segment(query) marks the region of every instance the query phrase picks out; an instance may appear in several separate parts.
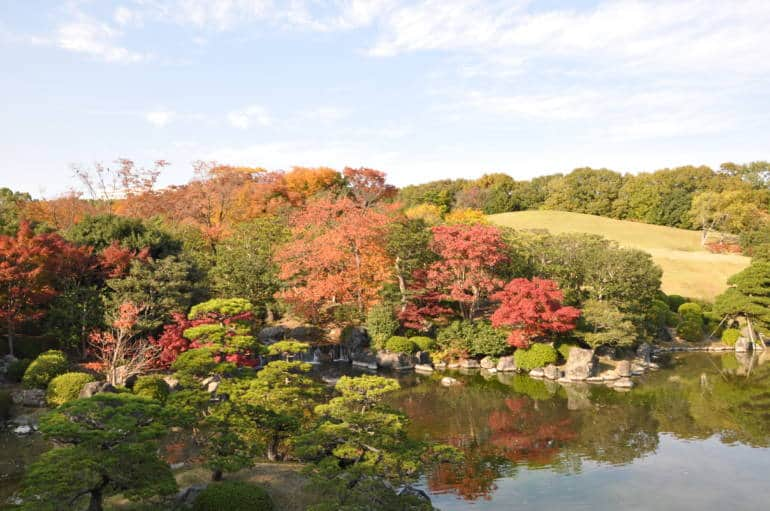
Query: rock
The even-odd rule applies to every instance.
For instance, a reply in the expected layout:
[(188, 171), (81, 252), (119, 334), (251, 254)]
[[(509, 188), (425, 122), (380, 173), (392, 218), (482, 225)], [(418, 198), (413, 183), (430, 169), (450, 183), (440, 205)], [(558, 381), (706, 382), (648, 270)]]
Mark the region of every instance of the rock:
[(191, 508), (199, 494), (206, 488), (206, 485), (194, 485), (183, 489), (176, 495), (175, 501), (177, 505), (176, 507), (183, 508)]
[(118, 391), (114, 386), (107, 382), (103, 381), (94, 382), (86, 383), (81, 390), (79, 394), (79, 398), (88, 398), (92, 397), (97, 394), (104, 393), (114, 393)]
[(636, 352), (636, 356), (640, 359), (645, 363), (650, 363), (652, 355), (653, 350), (652, 346), (645, 342), (637, 348)]
[(596, 365), (596, 356), (594, 350), (577, 348), (572, 348), (569, 353), (568, 359), (565, 368), (565, 377), (574, 381), (581, 381), (593, 375)]
[(432, 366), (427, 364), (416, 364), (414, 367), (415, 371), (432, 373), (434, 370)]
[(165, 376), (164, 375), (163, 380), (168, 386), (170, 391), (173, 392), (179, 389), (180, 383), (178, 379), (172, 376)]
[(400, 353), (395, 353), (383, 350), (376, 353), (376, 362), (379, 367), (396, 371), (400, 371), (409, 370), (414, 368), (414, 359), (411, 355)]
[(749, 351), (752, 347), (751, 341), (746, 337), (740, 337), (736, 342), (734, 348), (736, 352), (745, 352)]
[(552, 380), (558, 380), (562, 375), (562, 373), (558, 366), (551, 364), (543, 368), (543, 374), (545, 378)]
[(515, 362), (513, 356), (505, 356), (499, 358), (496, 368), (499, 372), (512, 372), (516, 371), (516, 367)]
[(626, 378), (632, 375), (630, 362), (626, 360), (622, 360), (617, 363), (615, 370), (618, 375), (622, 378)]
[(448, 363), (446, 367), (449, 369), (456, 369), (460, 367), (460, 363), (456, 361), (452, 361)]
[(15, 426), (29, 426), (36, 430), (37, 428), (37, 420), (34, 416), (26, 415), (20, 415), (13, 418), (8, 423)]
[(13, 392), (12, 399), (15, 404), (27, 407), (35, 407), (40, 408), (46, 406), (46, 391), (42, 389), (20, 389)]
[(619, 379), (620, 377), (616, 371), (610, 370), (611, 371), (606, 371), (603, 373), (599, 375), (601, 377), (603, 381), (615, 381)]
[(592, 376), (587, 378), (586, 378), (585, 382), (588, 383), (602, 383), (605, 379), (601, 376)]
[(354, 358), (358, 352), (364, 350), (370, 346), (370, 339), (365, 329), (361, 327), (347, 327), (342, 332), (340, 339), (340, 343), (347, 351), (350, 355), (351, 358)]
[(269, 344), (280, 341), (284, 339), (287, 332), (286, 328), (282, 326), (274, 326), (270, 327), (265, 327), (261, 329), (257, 335), (258, 339), (264, 344)]
[(377, 363), (375, 362), (370, 362), (358, 360), (353, 360), (352, 362), (352, 366), (357, 367), (363, 369), (375, 371), (378, 369)]
[(13, 429), (14, 434), (19, 435), (26, 435), (30, 434), (34, 431), (33, 430), (32, 426), (28, 425), (20, 425), (22, 426), (18, 426)]
[(474, 359), (461, 359), (459, 362), (459, 366), (460, 368), (469, 369), (476, 369), (480, 368), (480, 365), (478, 361)]
[(303, 342), (317, 342), (323, 339), (324, 333), (320, 328), (312, 326), (299, 326), (286, 331), (284, 335), (287, 338), (294, 339)]
[(416, 363), (423, 365), (432, 365), (432, 359), (430, 353), (426, 351), (418, 351), (415, 355)]
[(529, 376), (535, 378), (543, 378), (544, 376), (544, 372), (543, 368), (537, 368), (529, 371)]
[(201, 386), (204, 387), (208, 387), (211, 383), (220, 381), (220, 377), (218, 376), (210, 376), (206, 378), (204, 378), (201, 382)]
[(482, 369), (491, 369), (496, 368), (496, 362), (491, 357), (487, 356), (483, 358), (482, 358), (479, 364)]
[(631, 372), (633, 376), (638, 376), (643, 375), (645, 371), (645, 367), (642, 366), (637, 364), (633, 364), (631, 367)]
[(440, 383), (442, 386), (447, 387), (458, 385), (460, 385), (460, 383), (457, 379), (450, 377), (446, 376), (441, 378)]
[(409, 485), (405, 485), (398, 493), (399, 496), (408, 496), (413, 498), (424, 502), (427, 504), (431, 504), (431, 500), (429, 496), (423, 491), (415, 488)]
[(615, 388), (620, 388), (629, 389), (633, 387), (634, 387), (634, 382), (629, 378), (622, 378), (618, 380), (613, 384), (614, 389)]
[[(207, 392), (211, 394), (212, 394), (216, 393), (220, 384), (221, 383), (217, 380), (212, 380), (207, 383), (203, 385), (202, 385)], [(209, 378), (205, 379), (209, 381)]]
[(448, 367), (447, 366), (446, 362), (438, 362), (434, 364), (434, 368), (437, 370), (444, 370)]
[(558, 382), (556, 383), (565, 384), (570, 384), (574, 381), (566, 377), (562, 376), (556, 380)]
[(482, 368), (482, 374), (486, 373), (491, 375), (497, 373), (497, 371), (496, 367), (491, 367), (493, 368), (486, 369)]

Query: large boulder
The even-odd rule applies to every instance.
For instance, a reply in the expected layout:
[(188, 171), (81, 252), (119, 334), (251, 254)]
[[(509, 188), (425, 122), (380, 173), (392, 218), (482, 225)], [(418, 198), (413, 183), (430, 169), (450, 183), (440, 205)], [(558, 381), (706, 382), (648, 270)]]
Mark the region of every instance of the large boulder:
[(260, 341), (264, 344), (269, 344), (280, 341), (286, 338), (286, 335), (288, 331), (285, 327), (281, 326), (272, 326), (270, 327), (265, 327), (260, 330), (257, 336)]
[(415, 364), (414, 358), (410, 355), (401, 353), (396, 353), (383, 350), (378, 352), (376, 356), (377, 365), (382, 368), (398, 371), (408, 370), (413, 368)]
[(588, 349), (583, 349), (575, 347), (570, 350), (565, 369), (565, 377), (574, 381), (581, 381), (585, 380), (593, 375), (596, 367), (596, 356), (594, 350)]
[(474, 359), (461, 359), (459, 362), (459, 367), (463, 369), (477, 369), (481, 367), (478, 361)]
[(480, 362), (479, 363), (481, 368), (484, 369), (496, 369), (497, 365), (495, 361), (492, 357), (487, 356), (483, 358), (482, 358)]
[(752, 349), (752, 344), (749, 338), (745, 337), (740, 337), (736, 342), (734, 348), (736, 352), (746, 352)]
[(653, 354), (653, 349), (651, 345), (645, 342), (637, 348), (636, 353), (637, 358), (643, 362), (647, 364), (651, 362), (652, 352)]
[(97, 394), (104, 393), (114, 393), (118, 391), (114, 386), (107, 382), (103, 381), (94, 382), (86, 383), (81, 390), (79, 394), (79, 398), (88, 398), (92, 397)]
[(617, 363), (615, 370), (616, 374), (621, 378), (629, 378), (632, 374), (630, 361), (626, 360), (622, 360)]
[(516, 367), (515, 362), (513, 356), (505, 356), (499, 358), (496, 368), (498, 372), (512, 372), (516, 371)]
[(42, 389), (18, 389), (12, 393), (12, 399), (15, 404), (27, 407), (34, 407), (41, 408), (46, 406), (46, 391)]
[(342, 332), (340, 336), (340, 344), (345, 347), (351, 358), (354, 358), (357, 352), (364, 350), (370, 346), (370, 341), (366, 330), (360, 327), (347, 327)]
[(446, 376), (442, 378), (441, 377), (440, 384), (445, 387), (449, 387), (462, 384), (458, 380), (452, 377)]
[(556, 380), (562, 377), (562, 373), (560, 368), (552, 364), (550, 364), (543, 368), (543, 374), (545, 378), (552, 380)]
[(427, 351), (419, 351), (415, 354), (416, 362), (419, 364), (428, 365), (432, 364), (432, 359), (430, 353)]

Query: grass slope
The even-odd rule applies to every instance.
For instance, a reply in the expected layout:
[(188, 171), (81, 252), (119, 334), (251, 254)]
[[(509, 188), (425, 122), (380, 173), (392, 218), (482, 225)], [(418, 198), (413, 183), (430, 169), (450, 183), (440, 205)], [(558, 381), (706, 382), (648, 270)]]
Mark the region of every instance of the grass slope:
[(508, 213), (489, 216), (490, 221), (495, 224), (522, 230), (529, 229), (544, 229), (554, 233), (576, 232), (600, 235), (618, 242), (621, 246), (640, 249), (651, 254), (655, 262), (663, 269), (662, 290), (668, 294), (677, 294), (693, 298), (711, 300), (725, 289), (727, 278), (746, 267), (751, 259), (747, 257), (731, 254), (713, 254), (700, 247), (700, 232), (568, 212), (539, 210)]

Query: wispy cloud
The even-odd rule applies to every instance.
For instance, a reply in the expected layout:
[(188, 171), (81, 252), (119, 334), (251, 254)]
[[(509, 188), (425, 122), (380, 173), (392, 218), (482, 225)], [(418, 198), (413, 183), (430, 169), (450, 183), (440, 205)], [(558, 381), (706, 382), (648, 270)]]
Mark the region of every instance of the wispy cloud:
[(166, 110), (157, 110), (145, 113), (145, 120), (149, 123), (155, 126), (159, 127), (163, 127), (171, 123), (176, 116), (175, 112), (170, 111)]
[(262, 126), (269, 126), (271, 123), (271, 119), (267, 111), (264, 107), (257, 105), (252, 105), (240, 110), (230, 112), (227, 116), (228, 122), (234, 127), (241, 129), (247, 129), (251, 127), (255, 124)]
[(83, 18), (77, 21), (66, 23), (58, 27), (54, 40), (57, 46), (65, 50), (81, 53), (110, 62), (137, 62), (147, 59), (148, 55), (130, 50), (115, 43), (122, 35), (120, 31), (104, 23), (86, 18)]

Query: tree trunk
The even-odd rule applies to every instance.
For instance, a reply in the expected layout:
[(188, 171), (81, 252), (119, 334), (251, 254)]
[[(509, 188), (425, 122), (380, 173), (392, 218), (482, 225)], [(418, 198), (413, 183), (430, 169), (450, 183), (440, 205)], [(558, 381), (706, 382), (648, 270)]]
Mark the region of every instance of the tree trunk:
[(12, 322), (9, 320), (7, 324), (7, 335), (9, 354), (13, 356), (14, 354), (14, 331)]
[(223, 476), (223, 472), (219, 469), (215, 469), (212, 473), (211, 480), (216, 482), (217, 481), (221, 481)]
[(274, 435), (268, 443), (267, 448), (267, 457), (269, 461), (274, 462), (279, 460), (280, 456), (278, 450), (278, 446), (279, 440), (277, 436), (278, 435)]
[(90, 495), (90, 500), (89, 504), (88, 511), (103, 511), (102, 501), (103, 499), (102, 488), (91, 490)]

